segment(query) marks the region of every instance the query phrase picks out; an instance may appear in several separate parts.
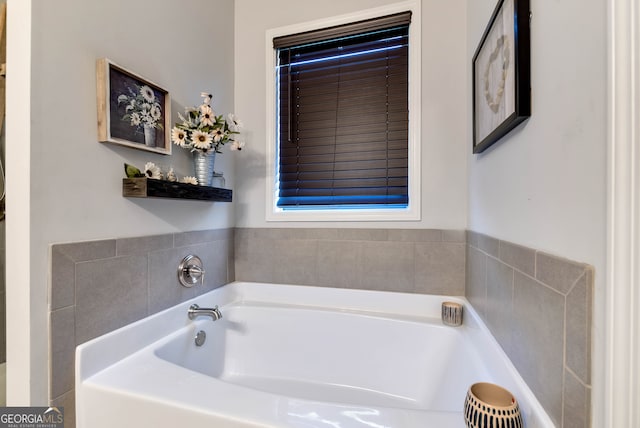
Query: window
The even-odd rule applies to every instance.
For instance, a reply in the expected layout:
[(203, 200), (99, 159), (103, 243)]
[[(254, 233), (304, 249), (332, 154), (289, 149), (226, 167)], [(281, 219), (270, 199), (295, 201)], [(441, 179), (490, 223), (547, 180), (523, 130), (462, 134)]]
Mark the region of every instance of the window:
[(275, 103), (275, 153), (271, 207), (273, 213), (290, 213), (282, 219), (289, 220), (296, 215), (306, 220), (309, 216), (301, 213), (332, 213), (333, 217), (363, 219), (362, 213), (374, 213), (377, 218), (407, 218), (407, 212), (415, 215), (416, 209), (412, 187), (417, 185), (411, 157), (416, 157), (417, 147), (411, 147), (411, 122), (409, 105), (410, 91), (410, 40), (411, 10), (348, 23), (273, 37), (273, 49), (275, 53), (274, 99)]

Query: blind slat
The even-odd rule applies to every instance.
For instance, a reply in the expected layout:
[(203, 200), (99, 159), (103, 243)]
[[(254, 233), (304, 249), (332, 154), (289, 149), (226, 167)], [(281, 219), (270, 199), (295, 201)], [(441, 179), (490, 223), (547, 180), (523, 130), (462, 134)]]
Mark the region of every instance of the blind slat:
[(352, 171), (348, 170), (340, 171), (316, 171), (292, 173), (283, 173), (281, 182), (309, 181), (314, 180), (337, 180), (363, 178), (376, 178), (403, 179), (402, 174), (407, 171), (398, 171), (399, 177), (391, 176), (387, 177), (388, 173), (387, 169), (372, 169), (364, 171)]

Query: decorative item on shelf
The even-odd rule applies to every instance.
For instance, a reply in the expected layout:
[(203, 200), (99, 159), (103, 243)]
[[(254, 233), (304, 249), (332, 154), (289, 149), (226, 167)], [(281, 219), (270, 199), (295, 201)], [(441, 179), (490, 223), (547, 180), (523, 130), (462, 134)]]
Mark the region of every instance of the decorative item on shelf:
[(203, 185), (211, 186), (214, 172), (214, 167), (216, 155), (216, 152), (212, 150), (207, 151), (195, 150), (191, 153), (193, 154), (195, 176), (200, 184)]
[(175, 182), (177, 181), (177, 177), (175, 173), (173, 168), (171, 167), (167, 173), (166, 180), (171, 182)]
[(138, 178), (143, 177), (160, 180), (164, 179), (163, 174), (161, 170), (158, 166), (151, 162), (146, 162), (145, 166), (143, 171), (132, 165), (125, 163), (124, 168), (127, 178)]
[(197, 178), (192, 176), (186, 176), (182, 178), (181, 183), (196, 185), (200, 184), (199, 183)]
[(464, 417), (467, 428), (478, 428), (501, 427), (523, 428), (523, 421), (518, 403), (514, 396), (507, 390), (497, 385), (490, 383), (483, 382), (472, 384), (467, 393), (464, 405)]
[(443, 324), (450, 326), (461, 326), (463, 318), (463, 306), (459, 303), (446, 301), (442, 303), (442, 318)]
[(222, 173), (218, 173), (214, 172), (212, 182), (212, 186), (214, 187), (225, 188), (226, 182), (226, 181)]
[[(198, 178), (191, 176), (185, 176), (179, 180), (171, 166), (165, 177), (161, 167), (151, 162), (147, 162), (143, 170), (141, 170), (134, 166), (126, 163), (124, 165), (125, 174), (127, 178), (144, 178), (172, 182), (178, 182), (188, 184), (198, 185)], [(213, 174), (215, 175), (222, 176), (222, 174)], [(223, 185), (224, 181), (222, 181)]]
[(185, 109), (185, 116), (178, 114), (181, 123), (174, 125), (171, 134), (172, 141), (180, 147), (190, 149), (193, 154), (195, 175), (200, 185), (211, 186), (214, 173), (215, 155), (221, 153), (221, 147), (229, 142), (231, 150), (241, 150), (245, 143), (237, 139), (242, 126), (241, 122), (232, 114), (225, 115), (216, 115), (210, 104), (213, 95), (202, 92), (203, 102), (200, 106)]
[(128, 179), (129, 178), (138, 178), (145, 177), (141, 170), (134, 166), (126, 163), (125, 162), (124, 167), (125, 173)]
[[(123, 196), (138, 198), (159, 198), (192, 199), (209, 201), (232, 202), (232, 190), (219, 187), (199, 186), (197, 178), (190, 176), (184, 176), (179, 181), (171, 166), (165, 178), (161, 168), (151, 162), (147, 162), (143, 170), (129, 164), (125, 163), (124, 168), (126, 176), (123, 180)], [(222, 174), (215, 174), (218, 180), (223, 179)], [(224, 181), (216, 182), (224, 186)]]
[(160, 167), (156, 165), (152, 162), (148, 162), (145, 164), (144, 171), (144, 175), (148, 178), (159, 180), (163, 180), (164, 176)]

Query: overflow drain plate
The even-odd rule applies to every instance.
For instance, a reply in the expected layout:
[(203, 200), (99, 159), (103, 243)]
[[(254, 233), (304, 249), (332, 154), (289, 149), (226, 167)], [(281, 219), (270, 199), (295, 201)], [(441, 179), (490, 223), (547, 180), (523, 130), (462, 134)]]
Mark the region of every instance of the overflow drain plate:
[(195, 342), (196, 346), (202, 346), (205, 342), (206, 338), (206, 334), (205, 331), (201, 330), (199, 331), (198, 331), (195, 337)]

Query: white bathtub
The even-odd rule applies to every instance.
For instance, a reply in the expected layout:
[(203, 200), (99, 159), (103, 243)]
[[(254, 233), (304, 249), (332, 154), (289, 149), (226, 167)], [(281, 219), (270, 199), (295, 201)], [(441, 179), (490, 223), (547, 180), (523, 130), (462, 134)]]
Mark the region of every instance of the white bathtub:
[[(222, 427), (376, 428), (465, 427), (462, 410), (466, 391), (472, 383), (482, 381), (497, 383), (509, 389), (519, 401), (527, 428), (549, 428), (554, 426), (539, 404), (465, 299), (396, 293), (251, 283), (233, 283), (79, 346), (76, 357), (76, 415), (78, 428), (127, 427), (149, 426), (170, 428), (196, 425)], [(440, 322), (440, 305), (443, 300), (454, 300), (465, 304), (464, 327), (446, 327)], [(186, 311), (193, 302), (205, 307), (220, 306), (224, 318), (215, 322), (205, 317), (190, 321)], [(203, 346), (197, 348), (193, 339), (199, 330), (206, 331), (207, 338)]]

